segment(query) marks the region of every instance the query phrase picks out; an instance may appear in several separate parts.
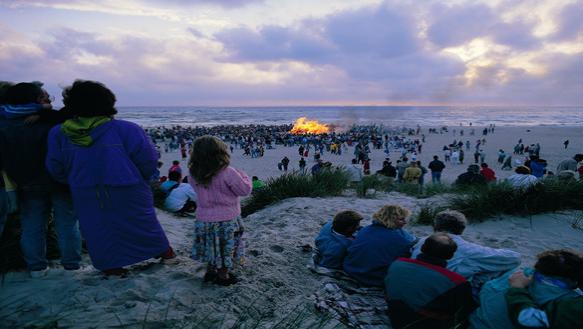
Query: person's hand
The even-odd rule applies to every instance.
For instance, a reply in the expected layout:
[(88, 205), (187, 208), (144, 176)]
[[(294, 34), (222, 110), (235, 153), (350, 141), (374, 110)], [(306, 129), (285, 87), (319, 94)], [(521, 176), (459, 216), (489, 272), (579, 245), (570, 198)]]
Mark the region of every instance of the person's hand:
[(511, 287), (516, 288), (525, 288), (530, 284), (532, 280), (532, 276), (527, 276), (521, 271), (517, 272), (514, 272), (509, 279), (509, 283)]

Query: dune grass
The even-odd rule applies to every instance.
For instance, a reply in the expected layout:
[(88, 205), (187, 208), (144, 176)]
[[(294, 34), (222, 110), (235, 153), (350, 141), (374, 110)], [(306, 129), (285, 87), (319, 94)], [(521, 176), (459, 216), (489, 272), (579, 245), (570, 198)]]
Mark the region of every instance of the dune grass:
[(336, 196), (341, 194), (348, 185), (349, 179), (348, 173), (342, 169), (328, 169), (316, 175), (311, 175), (298, 172), (290, 172), (276, 178), (272, 178), (267, 181), (265, 187), (258, 191), (254, 191), (250, 198), (245, 201), (242, 208), (242, 216), (246, 216), (284, 199), (296, 197), (315, 197)]
[(486, 186), (472, 189), (460, 194), (456, 194), (447, 202), (446, 207), (463, 212), (471, 220), (480, 220), (502, 214), (521, 215), (523, 216), (569, 209), (583, 210), (583, 181), (573, 181), (567, 182), (556, 179), (546, 179), (535, 186), (525, 190), (517, 190), (504, 182), (491, 184)]

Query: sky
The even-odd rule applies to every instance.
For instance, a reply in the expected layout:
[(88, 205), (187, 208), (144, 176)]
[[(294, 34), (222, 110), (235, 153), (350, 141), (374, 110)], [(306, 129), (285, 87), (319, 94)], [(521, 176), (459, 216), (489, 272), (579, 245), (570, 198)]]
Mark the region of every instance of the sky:
[(77, 79), (101, 81), (116, 94), (119, 106), (259, 106), (322, 105), (499, 105), (582, 106), (583, 99), (583, 0), (325, 0), (45, 0), (0, 0), (0, 80), (17, 82), (39, 80), (58, 101), (61, 90)]

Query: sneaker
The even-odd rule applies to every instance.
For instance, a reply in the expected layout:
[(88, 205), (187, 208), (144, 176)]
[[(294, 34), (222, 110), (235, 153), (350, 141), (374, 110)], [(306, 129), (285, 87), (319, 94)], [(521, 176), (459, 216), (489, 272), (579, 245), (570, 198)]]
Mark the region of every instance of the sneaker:
[(43, 268), (45, 269), (37, 270), (31, 270), (30, 272), (30, 276), (33, 278), (39, 278), (43, 277), (47, 275), (49, 270), (48, 268)]

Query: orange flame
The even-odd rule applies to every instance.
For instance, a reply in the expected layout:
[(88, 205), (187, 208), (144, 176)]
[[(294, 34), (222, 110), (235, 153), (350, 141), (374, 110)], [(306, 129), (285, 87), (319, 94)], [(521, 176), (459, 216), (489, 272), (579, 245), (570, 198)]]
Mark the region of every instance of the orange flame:
[(329, 126), (325, 124), (322, 124), (315, 120), (309, 120), (305, 117), (299, 117), (295, 122), (290, 132), (293, 134), (317, 134), (328, 133), (330, 130)]

